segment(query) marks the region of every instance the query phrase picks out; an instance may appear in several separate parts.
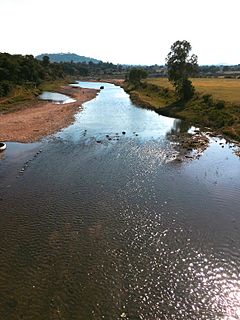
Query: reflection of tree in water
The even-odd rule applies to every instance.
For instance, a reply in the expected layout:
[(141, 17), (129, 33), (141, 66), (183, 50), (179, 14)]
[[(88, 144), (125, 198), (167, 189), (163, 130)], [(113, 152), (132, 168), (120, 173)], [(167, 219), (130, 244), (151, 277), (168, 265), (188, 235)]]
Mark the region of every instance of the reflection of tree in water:
[(173, 125), (173, 126), (170, 131), (166, 134), (166, 137), (170, 139), (172, 135), (180, 134), (185, 133), (187, 133), (191, 126), (188, 122), (177, 119), (175, 119)]
[(166, 138), (173, 143), (174, 148), (178, 153), (176, 160), (182, 161), (185, 158), (190, 158), (195, 159), (200, 157), (203, 152), (208, 146), (209, 140), (203, 133), (197, 130), (190, 134), (189, 130), (192, 126), (188, 122), (177, 119), (173, 122), (173, 126), (170, 131), (166, 134)]

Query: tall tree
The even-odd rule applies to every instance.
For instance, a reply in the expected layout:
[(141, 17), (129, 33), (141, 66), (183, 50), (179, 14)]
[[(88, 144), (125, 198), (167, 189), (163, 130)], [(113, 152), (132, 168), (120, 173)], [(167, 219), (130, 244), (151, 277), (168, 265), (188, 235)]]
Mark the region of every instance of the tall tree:
[(176, 91), (181, 100), (188, 100), (192, 98), (195, 90), (192, 83), (189, 79), (190, 76), (194, 76), (198, 70), (198, 57), (194, 54), (190, 56), (190, 52), (192, 48), (189, 42), (185, 40), (181, 41), (177, 41), (171, 46), (171, 50), (168, 55), (166, 59), (166, 63), (168, 72), (168, 78), (175, 88)]

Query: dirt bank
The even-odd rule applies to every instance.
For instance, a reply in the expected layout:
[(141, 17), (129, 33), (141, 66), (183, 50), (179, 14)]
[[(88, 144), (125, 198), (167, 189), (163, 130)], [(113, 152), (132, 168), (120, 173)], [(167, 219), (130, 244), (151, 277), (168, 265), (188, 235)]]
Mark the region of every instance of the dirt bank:
[(36, 141), (43, 137), (54, 133), (73, 122), (75, 113), (81, 109), (83, 103), (92, 99), (97, 95), (98, 90), (90, 89), (85, 89), (67, 86), (62, 86), (57, 92), (65, 94), (74, 98), (76, 102), (65, 104), (56, 104), (48, 102), (38, 101), (34, 101), (31, 106), (9, 114), (0, 114), (0, 141), (30, 142)]

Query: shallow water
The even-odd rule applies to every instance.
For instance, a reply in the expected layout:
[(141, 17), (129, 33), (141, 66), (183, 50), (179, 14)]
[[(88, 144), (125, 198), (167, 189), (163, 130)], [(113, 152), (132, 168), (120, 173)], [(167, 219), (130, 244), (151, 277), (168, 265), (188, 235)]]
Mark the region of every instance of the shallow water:
[(75, 102), (76, 100), (73, 99), (66, 95), (54, 92), (50, 92), (46, 91), (39, 95), (39, 99), (42, 100), (44, 100), (52, 102), (56, 104), (63, 104)]
[[(3, 319), (209, 319), (240, 319), (240, 216), (240, 162), (226, 143), (222, 149), (218, 139), (212, 139), (209, 147), (198, 160), (182, 162), (170, 161), (176, 152), (169, 136), (183, 127), (180, 121), (160, 116), (154, 112), (135, 107), (121, 88), (108, 84), (104, 84), (105, 89), (93, 100), (84, 105), (84, 111), (77, 115), (75, 123), (53, 137), (35, 145), (10, 145), (0, 163), (0, 226), (0, 308)], [(99, 87), (99, 83), (80, 83), (84, 87)]]

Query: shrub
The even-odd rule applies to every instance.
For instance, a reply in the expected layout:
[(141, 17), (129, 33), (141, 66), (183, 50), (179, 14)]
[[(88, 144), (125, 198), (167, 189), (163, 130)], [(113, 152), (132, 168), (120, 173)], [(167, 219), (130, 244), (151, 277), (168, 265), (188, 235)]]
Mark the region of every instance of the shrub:
[(2, 97), (7, 96), (10, 92), (12, 88), (12, 86), (10, 82), (8, 81), (1, 81), (0, 84), (0, 97)]
[(162, 87), (161, 87), (160, 91), (160, 95), (165, 98), (168, 98), (170, 95), (170, 90), (168, 88)]
[(140, 83), (141, 80), (147, 77), (147, 72), (145, 70), (137, 68), (134, 68), (130, 70), (128, 77), (129, 81), (133, 83)]
[(225, 101), (220, 100), (222, 101), (217, 101), (214, 105), (215, 108), (219, 110), (223, 109), (225, 106)]
[(212, 109), (209, 113), (209, 119), (214, 126), (218, 128), (220, 128), (226, 126), (231, 126), (234, 122), (234, 120), (232, 116), (228, 113), (224, 111), (215, 109)]
[(212, 104), (213, 101), (212, 96), (213, 95), (208, 94), (204, 94), (202, 97), (205, 104)]

